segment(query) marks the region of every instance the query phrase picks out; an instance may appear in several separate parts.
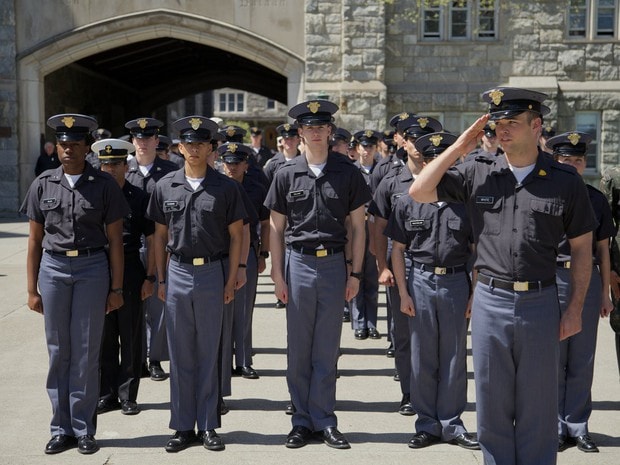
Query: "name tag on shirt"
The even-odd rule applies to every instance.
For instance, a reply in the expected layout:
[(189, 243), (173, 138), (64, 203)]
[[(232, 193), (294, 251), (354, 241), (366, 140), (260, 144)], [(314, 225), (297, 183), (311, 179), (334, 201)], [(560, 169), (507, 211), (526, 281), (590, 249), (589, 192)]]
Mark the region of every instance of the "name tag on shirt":
[(299, 190), (297, 191), (291, 191), (289, 194), (291, 198), (296, 198), (300, 197), (304, 195), (304, 191), (303, 190)]
[(494, 204), (495, 200), (494, 196), (476, 196), (476, 204), (490, 205)]
[(424, 220), (422, 219), (415, 219), (409, 221), (410, 226), (420, 226), (424, 225)]

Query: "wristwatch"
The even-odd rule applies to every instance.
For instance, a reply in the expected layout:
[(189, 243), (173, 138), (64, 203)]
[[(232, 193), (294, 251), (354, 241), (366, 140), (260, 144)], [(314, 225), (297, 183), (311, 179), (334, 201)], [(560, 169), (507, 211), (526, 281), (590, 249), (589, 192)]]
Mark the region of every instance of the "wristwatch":
[(145, 275), (145, 280), (151, 282), (151, 283), (155, 283), (156, 279), (156, 276), (154, 275), (147, 275), (146, 277)]
[(269, 252), (267, 251), (261, 251), (259, 254), (259, 256), (266, 259), (269, 258)]
[(123, 289), (121, 288), (113, 288), (115, 289), (111, 289), (110, 292), (115, 293), (121, 295), (123, 294)]
[(359, 279), (357, 280), (362, 280), (364, 276), (365, 275), (361, 272), (352, 272), (354, 271), (350, 272), (350, 276)]

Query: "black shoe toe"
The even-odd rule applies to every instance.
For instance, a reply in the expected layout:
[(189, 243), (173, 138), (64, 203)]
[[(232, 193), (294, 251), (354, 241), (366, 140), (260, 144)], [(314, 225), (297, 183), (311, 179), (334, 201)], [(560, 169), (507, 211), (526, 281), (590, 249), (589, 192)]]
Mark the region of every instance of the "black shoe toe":
[(93, 435), (85, 435), (78, 438), (78, 452), (82, 454), (92, 454), (98, 451), (99, 447)]
[(75, 437), (62, 434), (60, 434), (52, 437), (46, 445), (45, 450), (45, 454), (55, 454), (63, 452), (77, 445), (77, 440)]
[(133, 401), (128, 400), (124, 400), (121, 404), (121, 413), (125, 415), (135, 415), (139, 413), (140, 413), (140, 409), (137, 403)]
[(196, 433), (192, 430), (186, 431), (176, 431), (174, 435), (170, 438), (165, 447), (166, 452), (178, 452), (185, 449), (195, 443), (197, 440)]
[(463, 448), (471, 450), (479, 450), (480, 448), (479, 444), (475, 435), (470, 433), (462, 433), (454, 438), (450, 443), (455, 444)]
[(287, 437), (285, 445), (288, 448), (301, 448), (307, 444), (312, 434), (311, 430), (303, 426), (298, 426), (293, 427)]
[(223, 441), (220, 436), (216, 432), (216, 431), (212, 429), (205, 432), (199, 432), (198, 438), (202, 439), (204, 448), (208, 450), (215, 451), (220, 451), (225, 449), (225, 445)]
[(167, 375), (163, 369), (158, 361), (151, 361), (148, 368), (149, 370), (151, 380), (158, 381), (162, 381), (166, 379)]
[(424, 448), (436, 443), (440, 441), (439, 437), (423, 431), (421, 432), (415, 433), (408, 443), (408, 447), (416, 449), (420, 448)]
[(595, 443), (588, 434), (583, 435), (573, 438), (576, 444), (578, 449), (583, 452), (589, 453), (591, 452), (595, 453), (599, 452), (599, 450)]
[(322, 436), (324, 443), (330, 447), (338, 449), (349, 449), (350, 445), (344, 435), (335, 427), (328, 427), (322, 431)]

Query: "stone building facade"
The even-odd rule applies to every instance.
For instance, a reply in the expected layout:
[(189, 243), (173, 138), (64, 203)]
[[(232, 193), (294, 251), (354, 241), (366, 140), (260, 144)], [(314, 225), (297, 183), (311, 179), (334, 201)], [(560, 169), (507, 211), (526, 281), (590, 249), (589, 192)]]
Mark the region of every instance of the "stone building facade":
[[(186, 80), (163, 75), (153, 88), (169, 102), (144, 97), (144, 90), (110, 77), (99, 69), (84, 69), (89, 58), (144, 41), (170, 38), (199, 48), (224, 51), (230, 58), (243, 57), (242, 67), (255, 62), (258, 74), (236, 75), (234, 82), (226, 83), (226, 62), (211, 75), (200, 76), (208, 90), (226, 87), (251, 91), (264, 81), (263, 94), (284, 95), (279, 104), (285, 107), (308, 97), (326, 96), (340, 106), (337, 124), (350, 129), (371, 128), (383, 129), (392, 115), (407, 110), (438, 117), (450, 131), (459, 132), (484, 109), (480, 93), (499, 84), (537, 89), (549, 94), (552, 111), (547, 121), (561, 130), (586, 129), (596, 136), (587, 176), (594, 184), (604, 167), (620, 162), (620, 5), (618, 0), (541, 0), (537, 2), (497, 0), (336, 0), (180, 0), (174, 3), (161, 0), (45, 0), (0, 0), (0, 191), (0, 214), (15, 212), (33, 176), (31, 171), (43, 137), (50, 135), (44, 124), (49, 114), (80, 110), (95, 114), (95, 104), (114, 101), (114, 110), (103, 114), (102, 118), (126, 118), (130, 111), (117, 102), (134, 102), (143, 112), (150, 102), (159, 106), (185, 97), (174, 91), (197, 86), (189, 73)], [(71, 101), (72, 87), (84, 90), (90, 81), (99, 83), (96, 93), (81, 92), (81, 101)], [(269, 72), (282, 77), (282, 88), (271, 93)], [(114, 94), (105, 95), (107, 87), (114, 88)], [(98, 101), (86, 104), (84, 100), (97, 97)]]

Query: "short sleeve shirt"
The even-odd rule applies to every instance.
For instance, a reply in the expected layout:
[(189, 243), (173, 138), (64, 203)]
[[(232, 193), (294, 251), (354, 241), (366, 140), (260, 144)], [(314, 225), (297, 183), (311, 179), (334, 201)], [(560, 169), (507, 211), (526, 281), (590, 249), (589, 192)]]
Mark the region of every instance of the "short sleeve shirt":
[(118, 184), (109, 174), (94, 169), (90, 164), (86, 163), (84, 171), (73, 188), (68, 184), (62, 167), (47, 171), (32, 182), (20, 211), (26, 214), (30, 220), (44, 225), (44, 234), (42, 245), (44, 249), (59, 252), (71, 250), (102, 247), (108, 244), (104, 226), (129, 215), (130, 209)]
[(412, 174), (407, 166), (402, 166), (400, 170), (393, 172), (393, 174), (384, 178), (377, 187), (373, 196), (373, 200), (368, 209), (368, 213), (382, 218), (386, 220), (388, 219), (397, 200), (402, 196), (407, 194), (410, 186), (414, 179)]
[(479, 157), (452, 167), (445, 173), (437, 187), (437, 195), (439, 200), (466, 204), (472, 225), (476, 245), (477, 259), (474, 266), (480, 272), (502, 279), (520, 281), (546, 280), (554, 277), (559, 244), (564, 233), (570, 239), (594, 230), (596, 222), (584, 182), (574, 169), (555, 162), (549, 155), (540, 151), (533, 171), (521, 183), (517, 182), (509, 167), (505, 155), (492, 158)]
[(130, 207), (130, 213), (124, 218), (123, 229), (123, 241), (125, 254), (134, 253), (138, 253), (142, 245), (142, 236), (148, 236), (153, 234), (154, 230), (154, 223), (145, 217), (149, 199), (149, 196), (141, 189), (126, 181), (122, 189), (124, 196)]
[(156, 157), (155, 158), (152, 166), (146, 176), (142, 174), (138, 163), (135, 157), (128, 161), (128, 169), (126, 177), (127, 181), (139, 188), (145, 191), (150, 195), (153, 192), (155, 184), (164, 176), (169, 173), (178, 170), (179, 166), (173, 162)]

